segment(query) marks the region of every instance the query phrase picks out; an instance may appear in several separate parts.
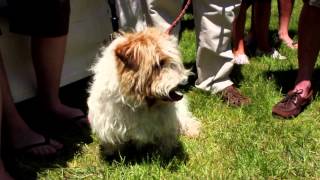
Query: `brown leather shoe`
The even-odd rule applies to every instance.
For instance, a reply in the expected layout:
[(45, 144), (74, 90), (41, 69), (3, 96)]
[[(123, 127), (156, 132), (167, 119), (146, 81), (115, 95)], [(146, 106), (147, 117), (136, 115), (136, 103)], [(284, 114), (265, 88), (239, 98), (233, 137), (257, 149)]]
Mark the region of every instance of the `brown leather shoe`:
[(222, 91), (221, 92), (221, 96), (222, 100), (228, 103), (228, 105), (230, 105), (236, 107), (237, 107), (250, 104), (251, 103), (251, 99), (247, 97), (242, 95), (237, 88), (233, 85), (229, 86)]
[(313, 92), (311, 89), (309, 93), (306, 98), (301, 97), (301, 95), (303, 91), (301, 90), (297, 90), (295, 91), (289, 91), (285, 98), (284, 98), (272, 108), (272, 114), (283, 118), (291, 118), (295, 117), (300, 114), (304, 107), (308, 105), (311, 102), (312, 98)]

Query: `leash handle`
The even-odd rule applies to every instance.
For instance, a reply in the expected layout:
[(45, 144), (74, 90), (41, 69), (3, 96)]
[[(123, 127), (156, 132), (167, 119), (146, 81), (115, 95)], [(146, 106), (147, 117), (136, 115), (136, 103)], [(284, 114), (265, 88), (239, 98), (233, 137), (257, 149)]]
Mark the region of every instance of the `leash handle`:
[(182, 18), (185, 13), (187, 9), (191, 3), (192, 0), (187, 0), (187, 1), (183, 8), (180, 12), (178, 16), (176, 18), (172, 23), (169, 28), (165, 31), (167, 34), (171, 34), (172, 31), (176, 26)]

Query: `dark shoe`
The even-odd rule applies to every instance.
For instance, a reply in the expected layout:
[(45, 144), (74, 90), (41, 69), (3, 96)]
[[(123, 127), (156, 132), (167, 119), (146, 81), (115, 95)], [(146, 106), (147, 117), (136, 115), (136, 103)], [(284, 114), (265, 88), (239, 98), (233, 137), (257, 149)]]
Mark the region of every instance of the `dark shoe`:
[(224, 89), (221, 93), (222, 100), (232, 106), (237, 107), (250, 104), (251, 102), (250, 98), (247, 97), (242, 95), (239, 91), (235, 86), (231, 85)]
[(288, 92), (288, 93), (285, 98), (284, 98), (272, 108), (272, 114), (283, 118), (291, 118), (295, 117), (300, 114), (304, 107), (308, 105), (311, 102), (312, 98), (313, 92), (311, 89), (309, 93), (306, 98), (301, 97), (301, 95), (303, 91), (301, 90), (295, 90), (297, 91), (292, 91)]

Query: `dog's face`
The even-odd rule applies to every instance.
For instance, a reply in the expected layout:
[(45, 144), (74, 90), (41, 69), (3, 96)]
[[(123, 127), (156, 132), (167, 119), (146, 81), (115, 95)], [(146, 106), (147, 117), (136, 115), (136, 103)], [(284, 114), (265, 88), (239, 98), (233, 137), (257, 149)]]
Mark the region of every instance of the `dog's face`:
[(149, 28), (142, 32), (125, 34), (124, 39), (116, 48), (115, 51), (120, 88), (122, 95), (138, 103), (150, 100), (155, 100), (176, 101), (181, 99), (183, 95), (178, 90), (180, 85), (185, 85), (190, 74), (190, 71), (186, 70), (183, 66), (177, 44), (174, 38), (154, 28)]

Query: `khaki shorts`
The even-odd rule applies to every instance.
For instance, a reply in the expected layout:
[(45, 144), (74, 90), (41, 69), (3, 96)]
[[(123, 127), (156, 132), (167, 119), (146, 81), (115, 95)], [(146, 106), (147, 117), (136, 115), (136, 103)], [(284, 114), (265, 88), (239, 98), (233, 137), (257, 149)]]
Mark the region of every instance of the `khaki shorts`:
[(69, 24), (70, 8), (70, 4), (69, 0), (8, 0), (9, 14), (9, 18), (10, 30), (11, 32), (39, 37), (56, 37), (66, 35), (68, 32)]

